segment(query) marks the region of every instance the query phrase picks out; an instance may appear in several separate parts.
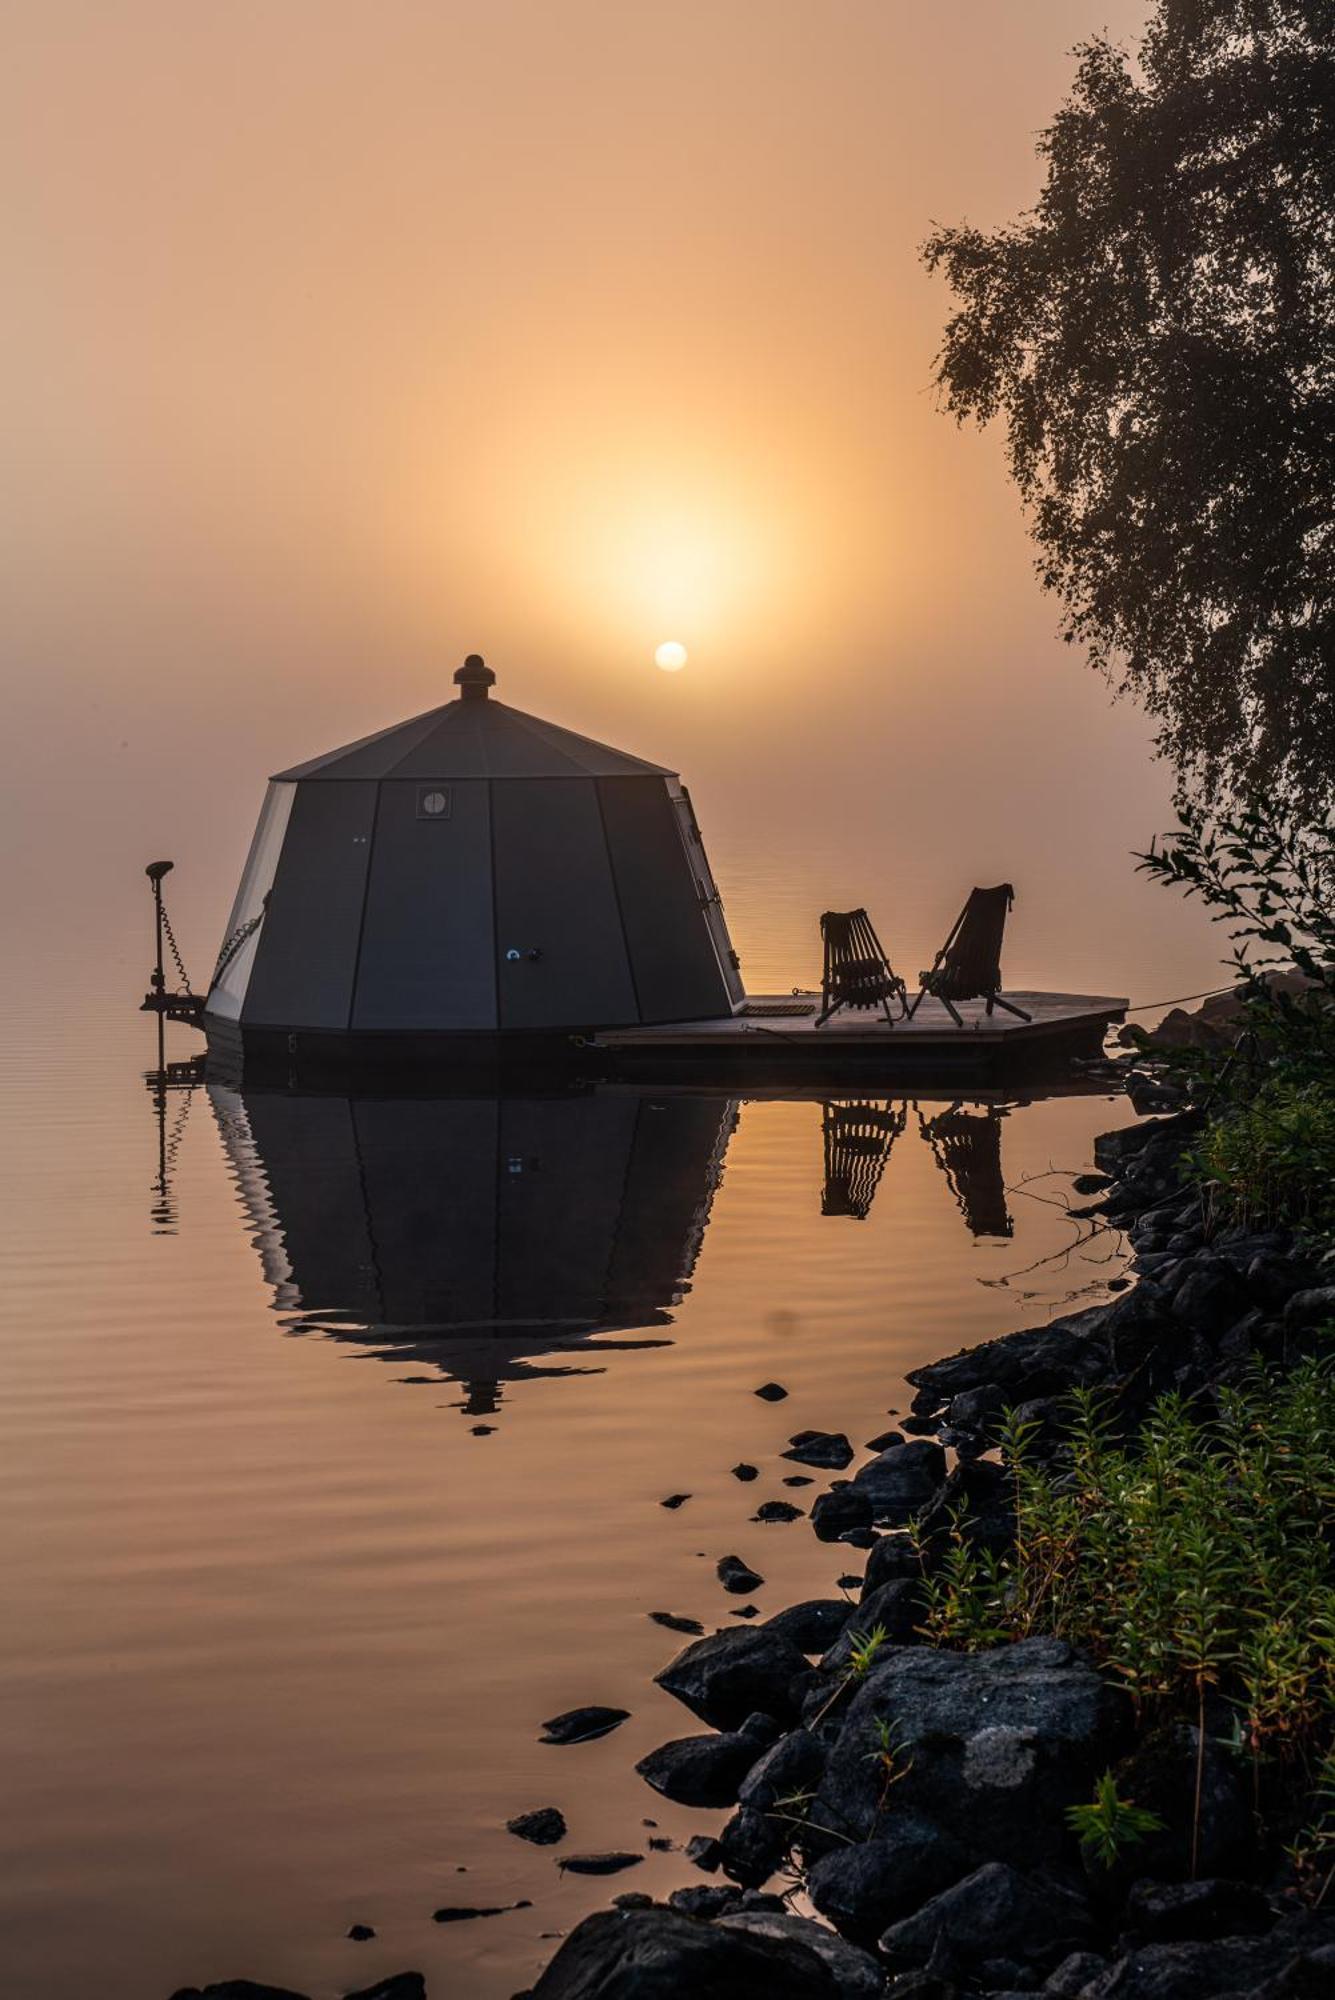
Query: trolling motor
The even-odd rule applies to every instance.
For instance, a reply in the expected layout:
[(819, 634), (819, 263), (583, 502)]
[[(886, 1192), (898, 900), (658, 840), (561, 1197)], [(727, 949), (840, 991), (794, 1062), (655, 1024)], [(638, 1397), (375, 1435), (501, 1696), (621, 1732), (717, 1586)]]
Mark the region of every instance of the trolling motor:
[[(164, 1018), (196, 1026), (202, 1025), (204, 999), (193, 992), (163, 899), (162, 882), (174, 865), (169, 859), (148, 863), (145, 873), (152, 887), (155, 913), (156, 963), (150, 977), (150, 989), (140, 1008), (158, 1015), (160, 1027)], [(170, 950), (180, 981), (179, 991), (168, 991), (163, 960), (164, 941)]]

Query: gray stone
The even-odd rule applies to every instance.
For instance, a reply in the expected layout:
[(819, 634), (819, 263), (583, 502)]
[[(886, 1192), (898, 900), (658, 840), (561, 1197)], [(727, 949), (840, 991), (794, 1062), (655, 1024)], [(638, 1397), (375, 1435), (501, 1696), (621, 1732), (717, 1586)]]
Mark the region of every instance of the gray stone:
[(888, 1926), (905, 1917), (970, 1872), (974, 1863), (966, 1847), (929, 1820), (911, 1815), (897, 1817), (889, 1836), (851, 1845), (840, 1841), (814, 1862), (808, 1873), (807, 1890), (814, 1907), (841, 1931), (860, 1942), (871, 1946)]
[(674, 1910), (656, 1909), (631, 1911), (602, 1910), (585, 1919), (564, 1942), (533, 1988), (533, 2000), (680, 2000), (683, 1994), (695, 1994), (706, 2000), (838, 2000), (839, 1983), (826, 1964), (805, 1942), (765, 1937), (698, 1920)]
[(767, 1813), (781, 1800), (799, 1793), (814, 1793), (823, 1774), (826, 1755), (824, 1745), (806, 1729), (799, 1729), (780, 1738), (749, 1769), (739, 1787), (738, 1798), (742, 1804)]
[(946, 1475), (946, 1453), (938, 1443), (925, 1439), (916, 1439), (881, 1453), (858, 1470), (852, 1489), (867, 1500), (873, 1520), (902, 1524), (929, 1503)]
[(1046, 1876), (1023, 1873), (1003, 1862), (990, 1862), (941, 1893), (915, 1913), (890, 1927), (881, 1937), (879, 1950), (894, 1968), (924, 1966), (942, 1946), (952, 1966), (968, 1973), (1002, 1957), (1017, 1965), (1049, 1969), (1086, 1941), (1092, 1923), (1085, 1899)]
[(712, 1727), (720, 1729), (737, 1728), (757, 1710), (784, 1720), (796, 1717), (797, 1705), (792, 1683), (809, 1670), (803, 1653), (779, 1632), (761, 1624), (753, 1629), (731, 1628), (707, 1636), (688, 1646), (656, 1677), (656, 1682)]
[(845, 2000), (876, 2000), (885, 1990), (884, 1974), (871, 1957), (824, 1927), (800, 1915), (751, 1909), (721, 1918), (718, 1927), (737, 1930), (782, 1942), (795, 1942), (806, 1947), (827, 1966)]

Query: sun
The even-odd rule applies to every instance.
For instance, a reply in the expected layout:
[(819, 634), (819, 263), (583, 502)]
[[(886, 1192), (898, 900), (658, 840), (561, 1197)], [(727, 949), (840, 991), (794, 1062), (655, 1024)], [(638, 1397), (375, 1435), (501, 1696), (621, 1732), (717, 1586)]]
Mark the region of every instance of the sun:
[(654, 656), (656, 665), (661, 669), (671, 672), (679, 671), (687, 662), (688, 654), (684, 645), (674, 640), (669, 640), (657, 645)]

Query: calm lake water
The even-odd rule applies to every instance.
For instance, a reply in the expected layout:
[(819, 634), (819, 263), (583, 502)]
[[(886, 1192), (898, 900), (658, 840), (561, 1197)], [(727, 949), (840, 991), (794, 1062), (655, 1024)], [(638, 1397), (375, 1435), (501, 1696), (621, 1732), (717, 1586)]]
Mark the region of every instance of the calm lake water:
[[(664, 1891), (694, 1877), (679, 1853), (655, 1853), (613, 1884), (561, 1876), (556, 1854), (683, 1840), (725, 1817), (671, 1807), (634, 1776), (636, 1758), (696, 1724), (650, 1681), (682, 1641), (649, 1620), (654, 1609), (726, 1623), (714, 1562), (735, 1551), (762, 1572), (761, 1612), (831, 1589), (858, 1558), (818, 1544), (805, 1524), (754, 1525), (758, 1502), (788, 1494), (781, 1448), (800, 1427), (843, 1428), (859, 1444), (888, 1425), (908, 1366), (1100, 1293), (1123, 1259), (1108, 1238), (1075, 1253), (1048, 1171), (1086, 1166), (1094, 1133), (1128, 1116), (1126, 1104), (1092, 1096), (981, 1105), (879, 1103), (869, 1150), (851, 1158), (838, 1111), (817, 1103), (609, 1090), (546, 1100), (358, 1099), (196, 1086), (164, 1094), (162, 1191), (148, 1024), (133, 1014), (133, 975), (112, 962), (77, 1014), (28, 1010), (25, 1041), (8, 1058), (0, 1474), (7, 1522), (0, 1655), (6, 1812), (0, 1825), (0, 1987), (15, 2000), (153, 2000), (188, 1982), (247, 1975), (335, 1996), (395, 1969), (421, 1967), (433, 1993), (496, 2000), (528, 1984), (559, 1934), (622, 1887)], [(538, 1744), (542, 1719), (587, 1701), (627, 1708), (632, 1720), (602, 1741), (563, 1750)], [(571, 1824), (564, 1849), (534, 1850), (505, 1832), (507, 1816), (551, 1803)], [(526, 1899), (533, 1907), (465, 1925), (434, 1926), (433, 1908)], [(771, 1379), (790, 1392), (772, 1405), (752, 1392)], [(752, 1485), (730, 1476), (742, 1458), (762, 1469)], [(374, 1943), (345, 1941), (357, 1921), (376, 1927)]]

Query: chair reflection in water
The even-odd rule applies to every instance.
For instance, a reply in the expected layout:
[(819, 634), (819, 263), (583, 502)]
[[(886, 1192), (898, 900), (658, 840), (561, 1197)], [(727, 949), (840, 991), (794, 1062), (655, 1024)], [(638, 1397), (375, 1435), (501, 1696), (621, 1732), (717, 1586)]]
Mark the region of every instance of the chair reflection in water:
[(823, 1127), (825, 1174), (821, 1214), (866, 1220), (896, 1139), (904, 1129), (907, 1118), (907, 1105), (859, 1101), (850, 1103), (828, 1102), (823, 1106)]
[[(921, 1135), (928, 1143), (972, 1235), (976, 1237), (1011, 1237), (1015, 1226), (1007, 1208), (1000, 1146), (1001, 1109), (984, 1105), (968, 1111), (958, 1101), (929, 1119), (915, 1104)], [(901, 1101), (827, 1101), (823, 1106), (824, 1174), (821, 1214), (863, 1220), (868, 1216), (887, 1167), (893, 1144), (905, 1128), (909, 1107)]]

